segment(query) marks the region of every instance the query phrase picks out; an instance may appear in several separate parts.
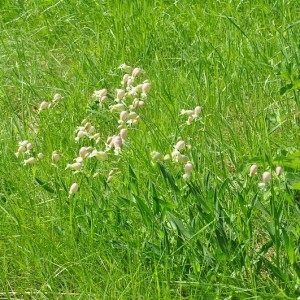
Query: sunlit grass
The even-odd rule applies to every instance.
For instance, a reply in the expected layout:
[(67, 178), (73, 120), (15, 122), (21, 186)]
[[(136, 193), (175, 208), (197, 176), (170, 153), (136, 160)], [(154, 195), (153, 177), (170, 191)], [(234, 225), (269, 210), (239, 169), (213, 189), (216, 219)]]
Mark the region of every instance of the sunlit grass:
[[(77, 1), (70, 3), (63, 1), (5, 1), (0, 4), (0, 112), (1, 116), (0, 241), (0, 298), (72, 299), (294, 299), (300, 296), (299, 285), (299, 160), (299, 23), (297, 19), (300, 7), (297, 1), (212, 1), (208, 3), (192, 1)], [(146, 104), (130, 109), (134, 98), (120, 96), (124, 111), (137, 113), (130, 120), (116, 111), (116, 89), (126, 88), (120, 83), (126, 71), (118, 68), (123, 63), (143, 69), (144, 73), (135, 78), (134, 86), (149, 80), (152, 86), (146, 97), (139, 91), (135, 97)], [(108, 100), (103, 101), (93, 93), (106, 88)], [(27, 140), (34, 145), (20, 150), (17, 156), (19, 142)], [(257, 165), (257, 171), (249, 173), (251, 165)], [(62, 99), (53, 102), (57, 94)]]

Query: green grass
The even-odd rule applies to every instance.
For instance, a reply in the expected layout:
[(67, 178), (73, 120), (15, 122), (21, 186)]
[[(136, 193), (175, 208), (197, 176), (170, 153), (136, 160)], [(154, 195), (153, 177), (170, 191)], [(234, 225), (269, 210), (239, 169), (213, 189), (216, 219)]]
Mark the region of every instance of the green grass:
[[(294, 299), (300, 296), (299, 226), (300, 210), (299, 201), (300, 179), (299, 133), (300, 79), (299, 22), (300, 4), (295, 0), (261, 1), (103, 1), (24, 1), (5, 1), (0, 2), (0, 151), (1, 155), (0, 192), (0, 299)], [(128, 134), (120, 155), (116, 156), (113, 150), (108, 150), (108, 160), (85, 159), (82, 171), (76, 173), (65, 167), (77, 157), (80, 147), (88, 145), (104, 151), (107, 137), (118, 134), (118, 113), (111, 113), (110, 109), (124, 72), (118, 68), (123, 63), (146, 70), (135, 83), (149, 79), (152, 85), (144, 107), (135, 110), (141, 116), (138, 124), (128, 127)], [(151, 159), (151, 151), (159, 151), (162, 155), (171, 154), (176, 143), (180, 138), (193, 147), (182, 150), (194, 167), (188, 181), (183, 180), (184, 164), (168, 160), (156, 162)], [(94, 125), (101, 138), (99, 144), (87, 138), (75, 143), (76, 129), (85, 118)], [(199, 117), (187, 126), (187, 115), (180, 115), (181, 109), (194, 109), (198, 104), (203, 108)], [(94, 90), (108, 88), (109, 101), (100, 108), (93, 96)], [(37, 112), (41, 101), (51, 101), (56, 93), (63, 95), (61, 101), (53, 108)], [(18, 141), (29, 140), (34, 146), (29, 156), (23, 153), (17, 157)], [(265, 190), (258, 188), (263, 172), (271, 169), (272, 177)], [(43, 153), (45, 157), (32, 165), (24, 165), (24, 159)], [(69, 196), (70, 186), (76, 181), (79, 185), (78, 193)], [(258, 173), (250, 178), (249, 171), (251, 164), (258, 164)], [(50, 158), (54, 150), (59, 151), (60, 159), (56, 165)], [(274, 174), (277, 164), (284, 168), (281, 177)], [(107, 182), (109, 170), (116, 168), (112, 181)]]

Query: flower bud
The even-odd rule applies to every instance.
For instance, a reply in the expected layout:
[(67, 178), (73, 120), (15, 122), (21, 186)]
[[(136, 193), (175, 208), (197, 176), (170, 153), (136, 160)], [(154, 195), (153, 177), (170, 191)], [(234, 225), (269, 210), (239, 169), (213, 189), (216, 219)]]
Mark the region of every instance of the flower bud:
[(53, 98), (53, 102), (59, 102), (57, 101), (61, 100), (62, 96), (58, 93), (56, 93)]
[(70, 170), (80, 171), (83, 167), (83, 163), (81, 162), (74, 162), (76, 163), (68, 164), (67, 165), (66, 169), (72, 169)]
[(122, 100), (125, 95), (125, 91), (122, 89), (117, 89), (116, 92), (117, 100)]
[(89, 147), (81, 147), (79, 151), (79, 156), (83, 158), (86, 158), (89, 154)]
[(43, 101), (42, 103), (41, 101), (39, 108), (39, 112), (43, 110), (48, 108), (49, 106), (49, 102)]
[(119, 134), (122, 140), (123, 140), (127, 137), (128, 131), (128, 129), (126, 128), (122, 128), (124, 129), (121, 129)]
[(34, 164), (35, 162), (35, 158), (33, 157), (31, 157), (25, 160), (24, 161), (24, 165), (30, 164)]
[(197, 117), (201, 112), (202, 108), (200, 106), (196, 106), (194, 110), (194, 113)]
[(122, 140), (120, 136), (115, 136), (112, 141), (113, 146), (116, 148), (121, 148), (122, 144)]
[(191, 162), (187, 162), (189, 163), (186, 163), (185, 168), (184, 166), (185, 173), (190, 174), (192, 172), (193, 168), (193, 166)]
[(60, 158), (60, 154), (59, 156), (58, 151), (53, 151), (52, 155), (51, 159), (52, 157), (52, 161), (55, 165), (59, 160)]
[(110, 110), (111, 112), (116, 111), (120, 111), (120, 112), (125, 110), (125, 105), (123, 103), (120, 103), (110, 106)]
[(188, 180), (190, 177), (191, 176), (190, 173), (185, 173), (184, 175), (183, 173), (183, 178), (184, 180)]
[(19, 142), (19, 146), (23, 146), (26, 147), (26, 145), (30, 142), (28, 140), (24, 140), (24, 141)]
[(271, 179), (271, 174), (268, 170), (267, 172), (264, 172), (262, 176), (262, 183), (267, 184)]
[(101, 98), (107, 95), (107, 89), (101, 89), (99, 90), (94, 92), (94, 96), (100, 98)]
[(79, 185), (77, 183), (73, 183), (70, 188), (69, 193), (70, 195), (74, 194), (78, 191)]
[(151, 85), (150, 83), (146, 82), (147, 83), (143, 83), (142, 88), (142, 93), (145, 94), (146, 94), (150, 91)]
[(126, 84), (129, 78), (129, 74), (125, 74), (122, 79), (121, 84), (124, 85)]
[(259, 167), (255, 164), (251, 166), (250, 169), (249, 176), (251, 176), (251, 177), (257, 172), (258, 168)]
[(120, 118), (118, 118), (122, 121), (125, 121), (127, 119), (128, 113), (127, 111), (121, 111), (120, 114)]
[(177, 142), (174, 148), (177, 150), (180, 150), (184, 148), (185, 146), (185, 142), (182, 140), (181, 140)]
[(26, 146), (27, 150), (29, 151), (33, 148), (33, 144), (32, 143), (28, 143)]
[(132, 72), (132, 76), (135, 77), (136, 77), (142, 74), (143, 72), (144, 71), (140, 68), (134, 68)]
[(280, 176), (282, 173), (282, 168), (279, 166), (277, 166), (275, 170), (275, 173), (278, 175), (276, 176)]

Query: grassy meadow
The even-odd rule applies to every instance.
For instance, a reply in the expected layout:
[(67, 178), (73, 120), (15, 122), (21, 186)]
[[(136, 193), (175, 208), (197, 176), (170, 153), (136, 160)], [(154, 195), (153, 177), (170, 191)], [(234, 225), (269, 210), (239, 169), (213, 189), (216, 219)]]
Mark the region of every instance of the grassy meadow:
[(300, 142), (299, 138), (300, 76), (300, 2), (296, 0), (206, 1), (202, 0), (127, 0), (1, 0), (0, 5), (0, 233), (0, 299), (300, 299)]

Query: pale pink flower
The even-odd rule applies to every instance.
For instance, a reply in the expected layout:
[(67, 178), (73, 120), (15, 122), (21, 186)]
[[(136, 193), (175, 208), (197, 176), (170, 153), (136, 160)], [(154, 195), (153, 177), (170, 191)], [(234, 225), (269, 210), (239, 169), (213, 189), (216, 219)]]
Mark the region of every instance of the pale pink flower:
[(194, 110), (194, 113), (197, 117), (201, 112), (202, 108), (200, 106), (196, 106)]
[(73, 183), (70, 188), (69, 193), (70, 195), (74, 194), (78, 191), (79, 187), (78, 183)]
[(126, 107), (125, 106), (123, 103), (120, 103), (110, 106), (110, 110), (111, 112), (116, 111), (120, 111), (118, 112), (124, 111)]
[(80, 171), (83, 167), (83, 163), (81, 162), (74, 162), (76, 163), (68, 164), (67, 165), (66, 169), (72, 169), (70, 170)]
[(57, 102), (61, 100), (62, 96), (60, 95), (62, 94), (56, 93), (53, 98), (53, 102)]
[(123, 140), (127, 137), (128, 131), (128, 129), (127, 128), (123, 128), (121, 129), (119, 134), (122, 140)]
[(174, 147), (176, 150), (180, 150), (184, 148), (185, 146), (185, 142), (183, 140), (179, 140)]
[(282, 168), (279, 166), (277, 166), (275, 170), (275, 173), (278, 175), (276, 176), (280, 176), (282, 173)]
[(50, 103), (46, 101), (44, 101), (40, 103), (39, 110), (37, 111), (41, 112), (43, 110), (48, 108)]
[(129, 74), (125, 74), (122, 79), (121, 84), (124, 85), (128, 82), (129, 78)]
[(271, 173), (268, 171), (267, 171), (263, 173), (262, 178), (262, 183), (267, 184), (271, 179)]
[(89, 147), (81, 147), (79, 151), (79, 156), (83, 158), (85, 158), (89, 155), (91, 148)]
[(33, 144), (32, 143), (28, 143), (26, 146), (26, 147), (28, 151), (32, 150), (33, 146)]
[(126, 121), (128, 114), (128, 112), (126, 111), (121, 111), (120, 114), (120, 118), (119, 116), (120, 121)]
[(94, 96), (101, 99), (101, 98), (106, 96), (107, 94), (107, 89), (101, 89), (99, 90), (98, 90), (94, 92)]
[(57, 152), (59, 151), (54, 150), (56, 151), (53, 151), (52, 155), (51, 159), (52, 157), (52, 162), (55, 164), (59, 161), (60, 157), (59, 153)]
[(116, 96), (118, 101), (122, 100), (123, 99), (125, 95), (125, 91), (122, 89), (117, 89), (116, 92)]
[(120, 136), (116, 136), (112, 139), (112, 143), (115, 148), (121, 148), (122, 146), (122, 138)]
[(256, 172), (257, 174), (258, 167), (255, 163), (254, 166), (253, 164), (250, 168), (249, 176), (253, 176)]
[(25, 160), (24, 161), (24, 165), (30, 164), (34, 164), (35, 162), (35, 158), (33, 157), (31, 157)]
[(152, 85), (148, 82), (144, 83), (143, 82), (142, 89), (142, 93), (146, 95), (150, 90), (151, 86)]
[(186, 174), (187, 172), (188, 174), (192, 172), (193, 168), (193, 164), (191, 162), (187, 162), (184, 168)]

